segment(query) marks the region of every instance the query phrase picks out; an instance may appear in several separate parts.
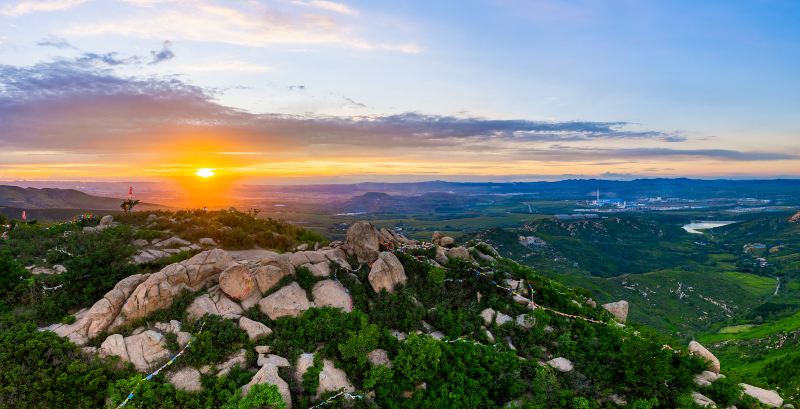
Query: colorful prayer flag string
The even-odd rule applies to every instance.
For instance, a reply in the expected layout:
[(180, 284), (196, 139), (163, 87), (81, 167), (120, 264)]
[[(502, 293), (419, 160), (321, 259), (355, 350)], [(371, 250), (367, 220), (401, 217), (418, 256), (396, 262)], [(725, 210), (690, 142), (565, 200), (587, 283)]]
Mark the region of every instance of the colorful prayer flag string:
[(181, 356), (182, 356), (191, 345), (196, 338), (196, 336), (203, 332), (205, 321), (203, 321), (197, 334), (190, 339), (184, 347), (164, 364), (153, 372), (149, 374), (144, 378), (139, 380), (128, 395), (125, 400), (118, 405), (117, 409), (124, 407), (135, 397), (135, 393), (139, 386), (145, 381), (151, 380), (156, 376), (164, 369), (171, 365)]

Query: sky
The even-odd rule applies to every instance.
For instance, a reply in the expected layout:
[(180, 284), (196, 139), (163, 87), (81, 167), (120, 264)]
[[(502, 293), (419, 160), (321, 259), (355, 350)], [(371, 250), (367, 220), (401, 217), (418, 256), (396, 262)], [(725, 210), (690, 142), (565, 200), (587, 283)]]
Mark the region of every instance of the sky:
[(213, 169), (214, 177), (253, 183), (296, 183), (439, 180), (545, 180), (587, 177), (800, 177), (800, 1), (696, 1), (492, 0), (432, 1), (224, 0), (0, 0), (0, 180), (166, 180), (191, 177), (201, 168)]

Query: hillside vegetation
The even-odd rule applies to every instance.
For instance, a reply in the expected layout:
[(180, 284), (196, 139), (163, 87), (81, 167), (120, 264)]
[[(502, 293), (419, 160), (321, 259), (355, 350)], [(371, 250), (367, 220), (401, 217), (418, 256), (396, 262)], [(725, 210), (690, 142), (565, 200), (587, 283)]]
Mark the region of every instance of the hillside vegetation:
[[(227, 408), (306, 407), (325, 402), (327, 407), (580, 408), (694, 408), (697, 390), (721, 405), (760, 407), (733, 382), (719, 379), (710, 386), (697, 386), (694, 378), (707, 364), (673, 342), (640, 325), (619, 325), (614, 317), (591, 300), (586, 291), (571, 289), (499, 255), (491, 247), (475, 241), (469, 248), (452, 245), (452, 239), (435, 237), (436, 244), (417, 243), (364, 223), (351, 226), (347, 240), (314, 250), (274, 253), (232, 252), (243, 257), (237, 263), (223, 249), (179, 251), (170, 259), (144, 264), (131, 264), (137, 240), (164, 243), (163, 236), (182, 234), (186, 241), (215, 237), (224, 244), (226, 231), (240, 229), (258, 245), (260, 233), (282, 236), (283, 250), (325, 244), (311, 233), (239, 212), (136, 214), (93, 225), (18, 225), (3, 238), (0, 337), (0, 407), (116, 407), (134, 390), (127, 407), (160, 408), (223, 407)], [(63, 263), (67, 271), (43, 276), (31, 274), (23, 265), (44, 258), (44, 264)], [(165, 370), (144, 380), (148, 373), (182, 350)], [(43, 331), (35, 326), (58, 320)], [(245, 245), (236, 241), (227, 244), (239, 249)], [(94, 257), (102, 263), (83, 262)]]

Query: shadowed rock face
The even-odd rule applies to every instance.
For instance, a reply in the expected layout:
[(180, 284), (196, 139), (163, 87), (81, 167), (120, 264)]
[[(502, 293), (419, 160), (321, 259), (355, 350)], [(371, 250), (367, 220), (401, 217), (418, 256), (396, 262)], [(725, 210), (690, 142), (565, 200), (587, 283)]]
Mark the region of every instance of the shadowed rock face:
[(389, 252), (380, 252), (379, 256), (372, 266), (369, 274), (368, 279), (375, 292), (379, 292), (384, 289), (389, 292), (393, 291), (396, 285), (405, 283), (407, 279), (403, 266), (394, 254)]
[(223, 250), (215, 249), (200, 253), (187, 260), (167, 266), (157, 273), (149, 274), (133, 275), (122, 280), (100, 300), (84, 313), (78, 315), (75, 324), (56, 326), (53, 330), (61, 336), (67, 337), (77, 344), (83, 345), (91, 338), (106, 330), (112, 330), (129, 322), (170, 306), (176, 296), (185, 290), (196, 291), (203, 287), (208, 279), (218, 275), (228, 267), (234, 264), (233, 259)]
[(694, 355), (700, 357), (704, 359), (708, 362), (708, 370), (716, 374), (719, 374), (721, 369), (720, 365), (720, 361), (707, 349), (702, 345), (695, 341), (691, 341), (688, 346), (689, 352)]
[(259, 307), (262, 312), (267, 315), (273, 320), (285, 316), (295, 317), (313, 306), (308, 300), (305, 291), (295, 282), (291, 283), (272, 294), (266, 297), (259, 302)]
[(346, 312), (351, 312), (353, 307), (352, 298), (342, 284), (336, 281), (330, 280), (324, 280), (315, 284), (312, 290), (312, 293), (315, 306), (319, 307), (323, 307), (327, 306), (341, 309)]
[(372, 263), (377, 259), (380, 252), (380, 241), (378, 231), (369, 222), (361, 221), (352, 224), (347, 232), (345, 244), (355, 255), (360, 263)]
[(619, 323), (625, 323), (627, 319), (629, 308), (629, 303), (623, 300), (615, 302), (606, 304), (605, 303), (602, 307), (611, 313), (616, 318)]

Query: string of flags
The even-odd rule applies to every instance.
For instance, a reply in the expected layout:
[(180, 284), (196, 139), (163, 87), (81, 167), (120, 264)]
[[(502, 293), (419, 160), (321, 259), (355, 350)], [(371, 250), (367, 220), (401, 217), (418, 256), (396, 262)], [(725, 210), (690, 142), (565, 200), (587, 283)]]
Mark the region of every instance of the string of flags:
[(308, 408), (309, 409), (313, 409), (320, 408), (329, 404), (333, 402), (340, 397), (344, 397), (352, 400), (359, 399), (363, 399), (364, 395), (359, 394), (355, 394), (345, 391), (341, 391), (316, 405)]
[(117, 407), (117, 409), (124, 407), (136, 396), (135, 393), (140, 385), (144, 382), (151, 380), (161, 372), (161, 371), (170, 366), (181, 356), (182, 356), (195, 340), (197, 335), (201, 334), (203, 332), (205, 321), (203, 321), (197, 334), (190, 339), (184, 347), (164, 364), (153, 372), (149, 374), (144, 378), (140, 379), (132, 389), (125, 399)]
[[(478, 269), (474, 268), (470, 270), (477, 276), (483, 276), (489, 278), (491, 283), (496, 287), (506, 291), (512, 295), (521, 297), (527, 301), (528, 305), (548, 311), (557, 315), (573, 319), (577, 319), (596, 324), (609, 324), (606, 322), (572, 314), (565, 313), (548, 307), (543, 306), (533, 301), (532, 297), (528, 297), (522, 294), (513, 288), (504, 286), (496, 282), (493, 278), (495, 271), (488, 267), (481, 267)], [(429, 259), (423, 256), (414, 256), (410, 256), (419, 262), (430, 263)], [(434, 246), (430, 243), (423, 242), (421, 245), (417, 245), (416, 248), (430, 249)], [(406, 250), (408, 246), (402, 245), (396, 250), (407, 254)], [(464, 282), (466, 279), (445, 279), (445, 281), (454, 282)], [(531, 296), (534, 292), (530, 285), (529, 285)], [(486, 270), (481, 272), (480, 268)], [(447, 270), (447, 268), (441, 267)]]

